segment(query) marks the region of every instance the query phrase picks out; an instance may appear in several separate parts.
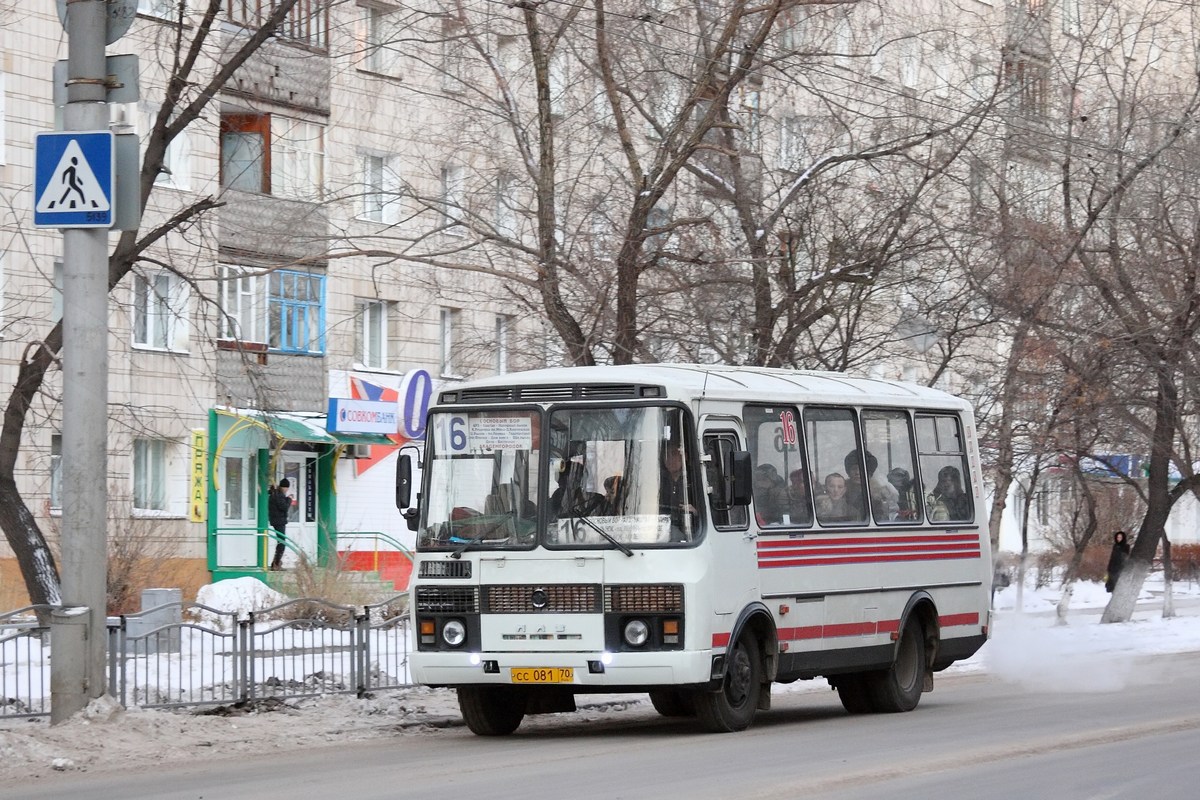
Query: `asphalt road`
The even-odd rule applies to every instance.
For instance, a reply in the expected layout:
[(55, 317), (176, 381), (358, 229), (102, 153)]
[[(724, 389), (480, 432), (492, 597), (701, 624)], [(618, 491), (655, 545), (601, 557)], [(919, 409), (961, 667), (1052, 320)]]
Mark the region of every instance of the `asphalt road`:
[(529, 718), (514, 736), (496, 739), (477, 738), (461, 727), (395, 735), (389, 739), (307, 750), (283, 756), (134, 771), (53, 776), (20, 793), (23, 798), (83, 797), (93, 800), (307, 799), (440, 798), (501, 800), (619, 798), (918, 798), (1108, 798), (1195, 795), (1194, 763), (1200, 740), (1200, 653), (1135, 660), (1118, 690), (1086, 690), (1082, 674), (1078, 689), (1036, 689), (1036, 681), (1020, 686), (986, 674), (942, 676), (914, 713), (849, 717), (832, 692), (777, 692), (773, 710), (760, 715), (753, 728), (740, 734), (715, 735), (692, 732), (686, 721), (661, 719), (649, 707)]

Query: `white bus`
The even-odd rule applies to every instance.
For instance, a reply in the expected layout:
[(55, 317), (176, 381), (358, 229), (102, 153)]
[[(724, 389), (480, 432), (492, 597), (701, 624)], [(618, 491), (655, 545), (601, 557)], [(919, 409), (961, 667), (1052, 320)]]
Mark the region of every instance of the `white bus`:
[(736, 731), (750, 726), (757, 710), (769, 709), (771, 684), (825, 676), (850, 713), (909, 711), (933, 685), (933, 673), (975, 653), (988, 638), (991, 556), (982, 507), (983, 492), (972, 411), (965, 401), (931, 388), (835, 374), (760, 368), (655, 364), (537, 370), (444, 388), (429, 414), (419, 495), (413, 496), (414, 455), (401, 454), (396, 496), (418, 538), (410, 592), (416, 642), (410, 664), (417, 683), (456, 688), (463, 718), (476, 735), (506, 735), (529, 714), (574, 710), (577, 693), (643, 692), (662, 715), (694, 717), (708, 731)]

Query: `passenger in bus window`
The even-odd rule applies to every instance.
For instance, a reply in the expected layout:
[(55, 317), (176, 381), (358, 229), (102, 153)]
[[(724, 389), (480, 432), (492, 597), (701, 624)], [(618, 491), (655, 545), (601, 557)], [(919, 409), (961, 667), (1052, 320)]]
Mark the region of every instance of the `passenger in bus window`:
[(812, 523), (812, 502), (809, 491), (806, 471), (802, 468), (796, 468), (789, 473), (789, 515), (791, 524), (807, 525)]
[(853, 512), (847, 498), (847, 485), (846, 478), (840, 473), (835, 472), (827, 475), (824, 482), (825, 493), (817, 498), (816, 513), (821, 522), (836, 522), (859, 518), (861, 514)]
[[(886, 521), (894, 519), (898, 510), (898, 493), (890, 484), (879, 480), (876, 476), (879, 461), (869, 450), (864, 453), (867, 472), (866, 482), (871, 511), (876, 520)], [(865, 506), (862, 501), (863, 483), (859, 450), (855, 449), (846, 455), (844, 460), (847, 476), (847, 496), (851, 509), (860, 515)]]
[(897, 492), (898, 513), (896, 518), (900, 520), (913, 520), (917, 518), (916, 490), (912, 478), (907, 470), (897, 467), (889, 471), (887, 475), (888, 482)]
[(691, 503), (688, 496), (685, 468), (685, 460), (680, 445), (672, 442), (664, 446), (662, 453), (662, 467), (660, 477), (660, 513), (669, 515), (671, 519), (671, 541), (685, 541), (690, 538), (690, 533), (698, 519), (695, 508)]
[(956, 521), (969, 520), (971, 516), (971, 508), (970, 497), (963, 489), (960, 470), (953, 466), (946, 466), (938, 471), (938, 481), (929, 499), (931, 511), (930, 517), (934, 521)]
[(603, 516), (615, 516), (621, 514), (620, 506), (621, 502), (620, 498), (621, 480), (621, 475), (611, 475), (603, 481), (603, 486), (605, 490), (604, 500), (600, 503), (597, 513)]
[(757, 465), (754, 471), (753, 482), (753, 495), (758, 525), (777, 525), (782, 523), (786, 508), (787, 494), (785, 482), (774, 465), (767, 463)]

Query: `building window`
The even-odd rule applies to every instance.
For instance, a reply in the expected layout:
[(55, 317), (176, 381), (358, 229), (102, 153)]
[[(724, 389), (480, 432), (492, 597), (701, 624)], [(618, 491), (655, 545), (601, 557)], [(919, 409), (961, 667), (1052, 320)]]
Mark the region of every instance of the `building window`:
[(362, 159), (363, 193), (361, 219), (388, 224), (395, 224), (399, 218), (399, 197), (400, 187), (394, 158), (369, 154), (364, 154)]
[(253, 274), (242, 267), (221, 265), (220, 270), (221, 338), (249, 342), (266, 342), (265, 317), (265, 276)]
[[(328, 49), (329, 15), (330, 3), (326, 0), (297, 0), (296, 4), (278, 27), (276, 34), (279, 38), (322, 50)], [(226, 0), (226, 9), (230, 22), (248, 28), (257, 28), (264, 24), (278, 4), (275, 0)]]
[(366, 15), (366, 35), (365, 58), (362, 66), (366, 71), (389, 76), (398, 76), (401, 50), (399, 46), (402, 24), (399, 12), (389, 9), (369, 6), (365, 9)]
[(319, 200), (323, 193), (324, 171), (324, 127), (318, 124), (269, 114), (230, 114), (221, 116), (221, 187), (249, 192), (278, 195), (296, 199)]
[(463, 43), (460, 38), (461, 32), (456, 25), (448, 25), (444, 28), (440, 56), (441, 85), (443, 90), (456, 93), (463, 91), (465, 79), (465, 59), (463, 49)]
[(569, 53), (564, 47), (555, 48), (548, 64), (548, 78), (551, 114), (557, 117), (563, 116), (565, 112), (564, 107), (570, 80), (570, 70)]
[(1062, 0), (1061, 7), (1061, 31), (1066, 35), (1078, 38), (1082, 36), (1083, 31), (1082, 18), (1082, 0)]
[(466, 234), (465, 228), (458, 224), (465, 218), (465, 179), (463, 166), (458, 165), (445, 165), (441, 172), (441, 199), (446, 235), (462, 236)]
[(222, 114), (220, 123), (221, 187), (249, 192), (269, 194), (271, 190), (270, 116), (259, 114)]
[(383, 182), (384, 160), (382, 156), (364, 155), (363, 160), (363, 180), (364, 184), (362, 218), (372, 221), (382, 222), (383, 216), (382, 212), (384, 199), (383, 194)]
[(357, 304), (360, 323), (358, 329), (359, 344), (357, 350), (360, 363), (366, 368), (383, 369), (387, 366), (388, 305), (385, 301), (359, 300)]
[(177, 277), (167, 272), (156, 272), (146, 275), (136, 275), (134, 280), (133, 315), (134, 345), (164, 349), (185, 350), (187, 343), (187, 330), (185, 317), (186, 297), (183, 284)]
[(313, 273), (284, 270), (278, 270), (270, 274), (268, 341), (271, 348), (286, 352), (317, 354), (324, 353), (324, 302), (325, 276)]
[(163, 511), (167, 510), (166, 485), (166, 472), (165, 441), (139, 438), (134, 440), (134, 463), (133, 467), (134, 491), (134, 508), (138, 510)]
[(495, 223), (497, 232), (502, 236), (512, 239), (517, 237), (519, 230), (519, 217), (516, 200), (516, 185), (512, 176), (501, 174), (497, 180), (496, 193)]
[(277, 116), (271, 118), (271, 177), (272, 193), (281, 196), (304, 200), (320, 200), (323, 194), (324, 174), (324, 126), (314, 123)]
[(51, 509), (62, 510), (62, 438), (60, 434), (51, 434), (50, 476), (49, 503)]
[(179, 9), (179, 0), (138, 0), (137, 13), (144, 15), (151, 16), (163, 19), (174, 19)]
[(505, 316), (496, 316), (495, 321), (495, 370), (497, 375), (502, 375), (508, 373), (508, 351), (509, 319)]
[(52, 300), (51, 319), (51, 323), (56, 323), (63, 318), (63, 296), (64, 274), (64, 264), (57, 260), (53, 262), (53, 273), (52, 277), (53, 283), (51, 296)]
[(758, 152), (761, 141), (761, 93), (756, 89), (743, 91), (740, 112), (742, 128), (742, 142), (745, 149), (750, 152)]
[[(162, 169), (155, 178), (156, 185), (172, 187), (185, 190), (190, 188), (191, 169), (191, 132), (189, 127), (179, 132), (168, 145), (164, 156)], [(140, 136), (143, 154), (159, 110), (158, 105), (142, 104), (139, 108), (139, 128), (137, 132)]]
[(1004, 83), (1011, 96), (1014, 110), (1018, 113), (1033, 116), (1044, 116), (1047, 112), (1049, 88), (1049, 80), (1047, 67), (1016, 54), (1010, 54), (1004, 61)]
[(456, 376), (454, 360), (454, 343), (455, 329), (459, 312), (454, 309), (442, 308), (440, 312), (440, 372), (442, 376), (449, 377)]
[(268, 274), (254, 274), (243, 267), (222, 265), (221, 270), (222, 338), (251, 342), (267, 343), (271, 349), (290, 353), (323, 354), (325, 346), (325, 276), (317, 273), (286, 270), (277, 270)]
[(0, 69), (0, 165), (7, 164), (6, 151), (6, 142), (7, 138), (6, 125), (6, 74)]

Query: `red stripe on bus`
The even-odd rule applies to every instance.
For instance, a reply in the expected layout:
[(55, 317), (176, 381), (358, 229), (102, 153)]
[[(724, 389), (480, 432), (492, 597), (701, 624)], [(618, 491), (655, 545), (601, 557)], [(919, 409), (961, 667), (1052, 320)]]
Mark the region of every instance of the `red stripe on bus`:
[(917, 552), (929, 550), (951, 551), (980, 550), (978, 541), (958, 543), (884, 544), (859, 547), (800, 547), (780, 549), (767, 553), (759, 553), (759, 559), (774, 559), (782, 557), (797, 556), (851, 554), (876, 554)]
[(759, 539), (757, 544), (759, 549), (769, 549), (785, 547), (796, 547), (838, 545), (866, 545), (900, 543), (926, 543), (979, 542), (979, 537), (974, 534), (955, 534), (943, 535), (931, 534), (933, 535), (858, 537), (854, 538), (825, 536), (820, 538)]
[(759, 559), (759, 568), (772, 568), (831, 565), (900, 562), (930, 560), (943, 560), (972, 559), (980, 557), (980, 551), (976, 549), (968, 551), (941, 553), (919, 553), (915, 554), (854, 556), (780, 559)]
[(961, 613), (963, 614), (945, 615), (939, 616), (939, 624), (943, 627), (948, 627), (970, 625), (975, 625), (979, 624), (980, 617), (978, 613)]

